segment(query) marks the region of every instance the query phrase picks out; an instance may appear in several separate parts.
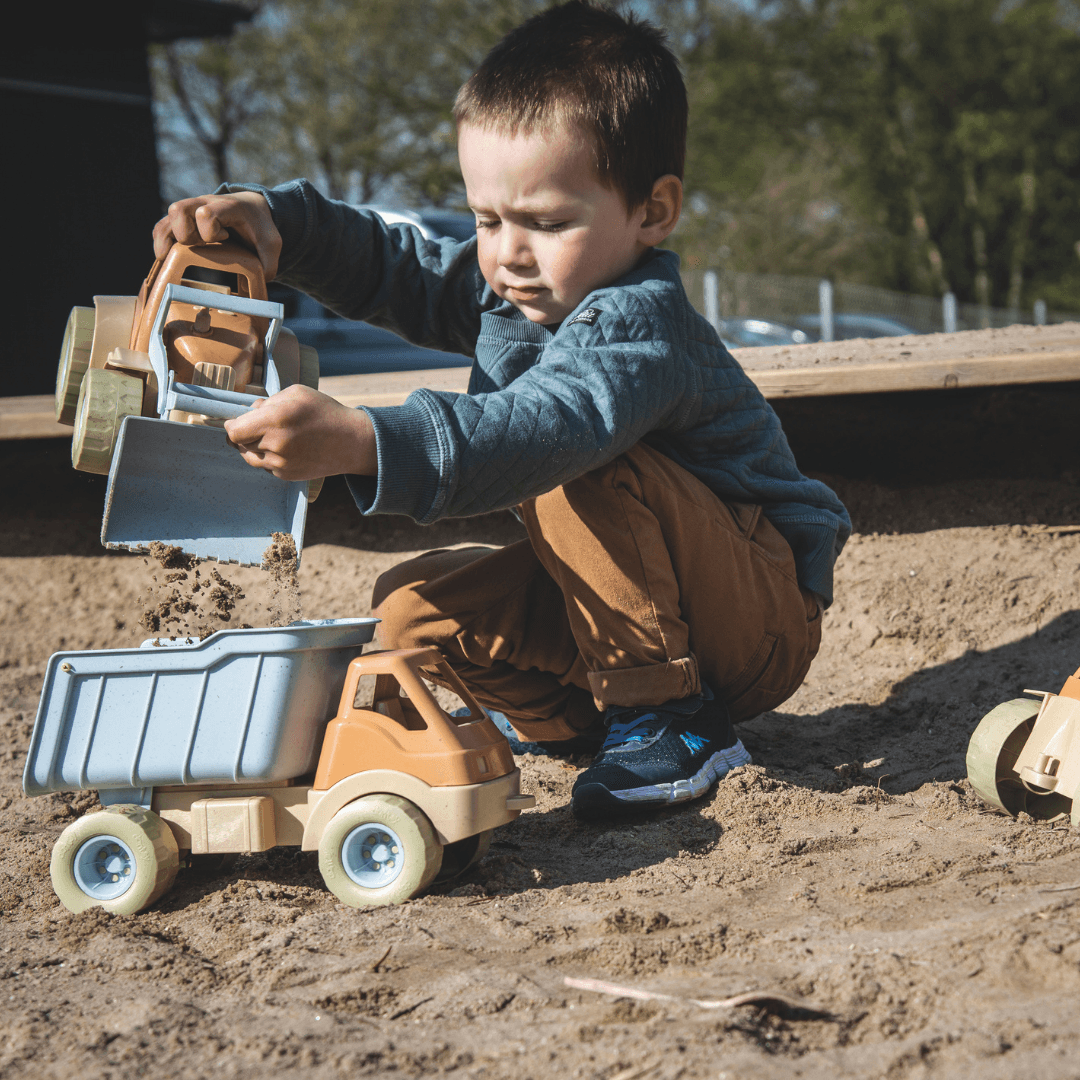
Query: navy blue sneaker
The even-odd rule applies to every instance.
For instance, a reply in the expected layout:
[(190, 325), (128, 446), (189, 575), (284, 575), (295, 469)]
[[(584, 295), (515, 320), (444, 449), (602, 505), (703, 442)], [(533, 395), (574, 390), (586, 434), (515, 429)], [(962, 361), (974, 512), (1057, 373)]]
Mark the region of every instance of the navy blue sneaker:
[(750, 763), (751, 757), (737, 737), (724, 705), (707, 690), (705, 695), (669, 702), (662, 706), (630, 708), (610, 707), (604, 715), (610, 726), (603, 747), (590, 766), (578, 777), (572, 792), (573, 814), (582, 819), (606, 818), (633, 812), (653, 809), (703, 796), (715, 782), (734, 768)]

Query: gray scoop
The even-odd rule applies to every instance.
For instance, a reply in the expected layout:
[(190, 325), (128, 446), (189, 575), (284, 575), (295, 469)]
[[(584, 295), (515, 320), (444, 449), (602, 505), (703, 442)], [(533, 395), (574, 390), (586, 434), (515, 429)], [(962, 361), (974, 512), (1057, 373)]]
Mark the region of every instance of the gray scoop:
[(241, 415), (259, 398), (255, 396), (177, 382), (168, 367), (162, 334), (171, 302), (181, 302), (270, 319), (264, 350), (266, 391), (271, 395), (283, 387), (272, 353), (284, 312), (280, 304), (171, 285), (165, 291), (151, 335), (149, 352), (158, 385), (157, 417), (127, 416), (121, 424), (109, 473), (101, 535), (102, 544), (109, 549), (144, 550), (154, 541), (177, 547), (197, 557), (258, 566), (275, 533), (291, 533), (300, 561), (307, 510), (307, 482), (283, 482), (264, 469), (248, 466), (220, 428), (180, 423), (162, 419), (175, 409), (226, 419)]

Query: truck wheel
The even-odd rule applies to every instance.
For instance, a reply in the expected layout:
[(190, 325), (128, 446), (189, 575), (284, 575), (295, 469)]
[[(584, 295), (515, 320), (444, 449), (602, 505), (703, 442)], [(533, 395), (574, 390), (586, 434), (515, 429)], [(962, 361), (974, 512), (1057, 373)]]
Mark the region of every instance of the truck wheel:
[(436, 881), (441, 882), (450, 880), (466, 872), (482, 860), (490, 848), (494, 829), (490, 829), (465, 839), (448, 844), (443, 848), (443, 859)]
[(172, 830), (158, 815), (137, 805), (117, 804), (73, 822), (62, 833), (53, 848), (50, 871), (55, 893), (67, 909), (75, 913), (97, 906), (116, 914), (133, 914), (155, 902), (173, 884), (179, 865), (178, 847)]
[(142, 380), (113, 370), (93, 368), (87, 371), (82, 382), (75, 418), (75, 430), (72, 442), (72, 463), (75, 469), (90, 472), (108, 474), (121, 422), (128, 415), (141, 415), (143, 392)]
[[(304, 385), (318, 390), (319, 382), (319, 363), (317, 350), (313, 347), (301, 344), (299, 348), (299, 382)], [(317, 499), (323, 487), (324, 479), (320, 477), (308, 481), (307, 500), (310, 504)]]
[(442, 848), (429, 821), (417, 807), (402, 798), (387, 794), (374, 794), (358, 799), (342, 808), (331, 820), (319, 843), (319, 868), (327, 887), (345, 904), (352, 907), (380, 906), (401, 903), (416, 896), (432, 883), (441, 865)]
[(57, 422), (69, 425), (74, 424), (80, 390), (89, 362), (95, 326), (95, 309), (85, 307), (73, 307), (69, 315), (65, 330), (58, 367), (55, 394), (55, 413)]
[(1057, 793), (1038, 795), (1025, 788), (1015, 770), (1015, 764), (1033, 727), (1042, 702), (1031, 698), (1022, 698), (1000, 704), (984, 717), (971, 736), (966, 759), (968, 777), (976, 793), (986, 802), (1014, 816), (1023, 810), (1042, 821), (1068, 812), (1068, 799)]

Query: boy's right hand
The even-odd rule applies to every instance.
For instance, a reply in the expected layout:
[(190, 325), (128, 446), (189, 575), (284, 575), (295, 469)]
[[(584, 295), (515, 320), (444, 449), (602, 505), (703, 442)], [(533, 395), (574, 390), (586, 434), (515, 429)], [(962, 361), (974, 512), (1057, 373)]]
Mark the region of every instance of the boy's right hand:
[(282, 241), (265, 198), (260, 193), (243, 191), (229, 194), (199, 196), (172, 203), (166, 216), (155, 225), (153, 232), (155, 256), (163, 260), (173, 243), (189, 244), (222, 242), (228, 239), (230, 230), (260, 257), (267, 281), (276, 276)]

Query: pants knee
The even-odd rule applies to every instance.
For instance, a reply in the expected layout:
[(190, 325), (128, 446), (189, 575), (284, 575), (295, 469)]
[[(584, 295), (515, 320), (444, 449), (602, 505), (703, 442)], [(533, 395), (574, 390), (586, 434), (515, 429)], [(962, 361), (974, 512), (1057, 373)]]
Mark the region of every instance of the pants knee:
[(372, 613), (381, 620), (377, 630), (381, 648), (400, 649), (424, 647), (434, 643), (425, 632), (425, 623), (420, 614), (422, 603), (416, 592), (415, 582), (410, 581), (399, 566), (387, 571), (378, 578), (373, 589), (372, 602)]

